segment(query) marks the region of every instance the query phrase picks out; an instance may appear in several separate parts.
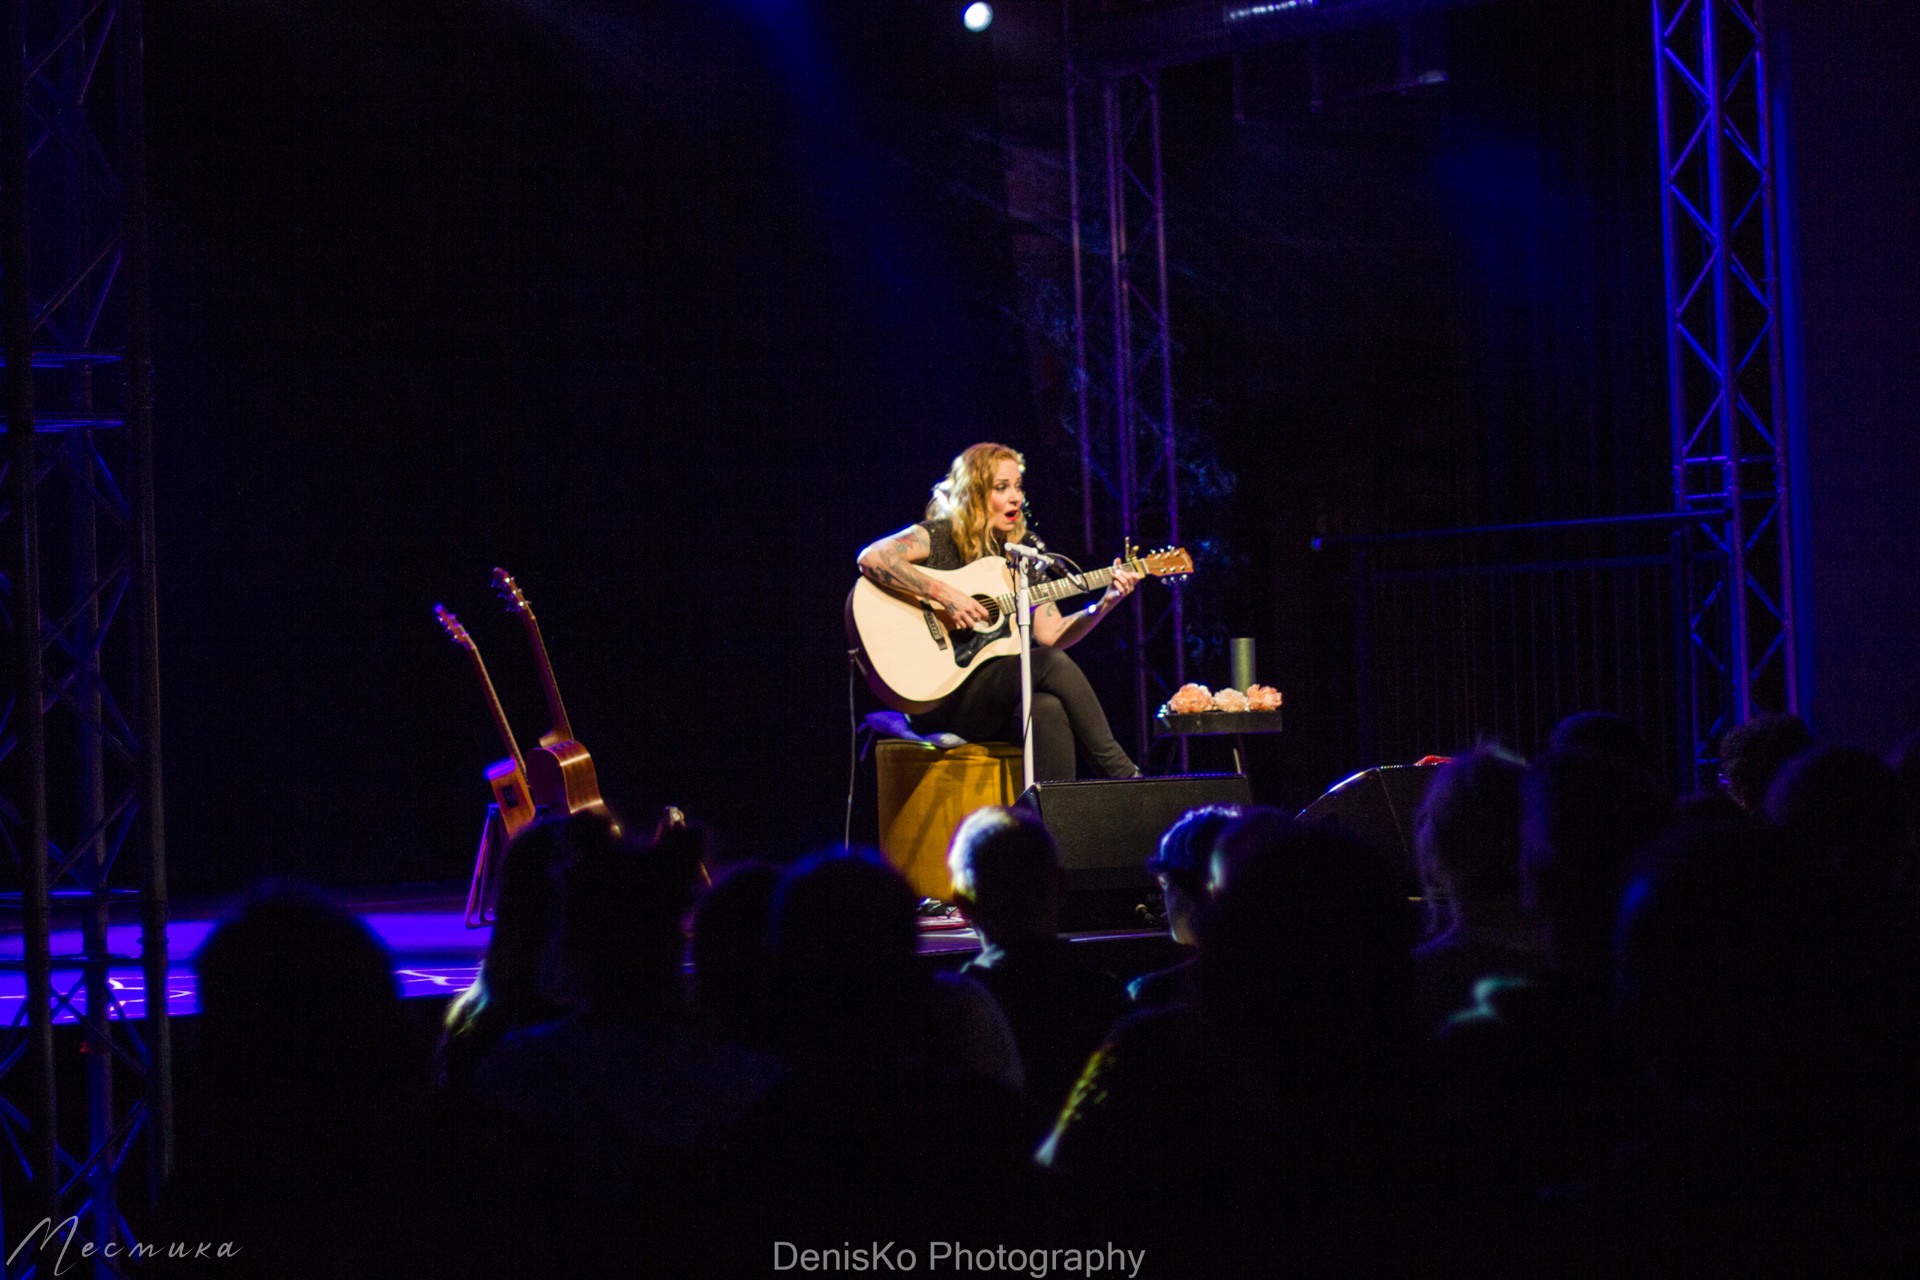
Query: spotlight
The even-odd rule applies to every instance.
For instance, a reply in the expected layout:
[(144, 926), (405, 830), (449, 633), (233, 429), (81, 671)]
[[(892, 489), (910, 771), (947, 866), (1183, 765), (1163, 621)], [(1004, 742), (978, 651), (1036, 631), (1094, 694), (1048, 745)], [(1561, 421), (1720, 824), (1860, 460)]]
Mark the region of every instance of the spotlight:
[(965, 9), (962, 18), (963, 23), (968, 30), (977, 33), (985, 30), (990, 24), (993, 18), (993, 11), (990, 5), (981, 0), (977, 0)]

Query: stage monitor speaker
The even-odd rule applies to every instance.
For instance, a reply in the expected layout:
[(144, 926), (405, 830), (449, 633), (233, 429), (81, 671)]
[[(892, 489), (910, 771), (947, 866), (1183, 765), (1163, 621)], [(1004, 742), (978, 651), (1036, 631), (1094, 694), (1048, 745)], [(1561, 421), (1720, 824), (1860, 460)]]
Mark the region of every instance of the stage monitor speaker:
[(1024, 792), (1018, 804), (1036, 813), (1055, 839), (1071, 893), (1152, 888), (1155, 883), (1143, 865), (1156, 848), (1161, 834), (1189, 809), (1210, 805), (1250, 805), (1249, 782), (1244, 774), (1201, 774), (1150, 778), (1041, 782)]
[(1304, 826), (1330, 829), (1375, 847), (1400, 877), (1410, 898), (1424, 894), (1414, 851), (1415, 817), (1438, 770), (1436, 765), (1377, 766), (1344, 779), (1302, 811), (1297, 820)]

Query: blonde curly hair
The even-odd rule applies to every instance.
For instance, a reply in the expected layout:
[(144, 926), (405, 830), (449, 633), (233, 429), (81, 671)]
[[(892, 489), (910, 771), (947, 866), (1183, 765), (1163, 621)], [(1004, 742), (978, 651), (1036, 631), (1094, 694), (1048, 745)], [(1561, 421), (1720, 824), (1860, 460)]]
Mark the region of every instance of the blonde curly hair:
[(947, 520), (961, 555), (967, 563), (998, 551), (1004, 541), (1023, 542), (1027, 530), (1024, 509), (1009, 535), (1004, 540), (989, 532), (987, 498), (1000, 462), (1011, 460), (1025, 473), (1025, 457), (1008, 446), (985, 441), (969, 447), (953, 460), (948, 476), (934, 486), (925, 518)]

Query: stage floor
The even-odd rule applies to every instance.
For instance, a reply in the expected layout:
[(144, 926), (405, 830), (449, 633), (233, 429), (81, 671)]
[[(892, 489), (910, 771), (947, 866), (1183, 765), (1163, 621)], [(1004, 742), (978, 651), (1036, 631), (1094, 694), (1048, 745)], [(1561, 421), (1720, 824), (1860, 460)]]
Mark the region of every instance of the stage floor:
[[(469, 930), (464, 926), (465, 886), (399, 886), (335, 892), (334, 897), (362, 917), (392, 952), (397, 982), (403, 997), (451, 996), (473, 981), (491, 931), (487, 928)], [(229, 905), (227, 900), (186, 900), (175, 904), (167, 931), (170, 962), (167, 994), (169, 1011), (177, 1016), (198, 1013), (198, 999), (192, 958)], [(137, 908), (116, 906), (108, 933), (108, 948), (115, 958), (108, 978), (122, 1017), (144, 1017), (146, 997), (138, 921), (119, 919)], [(9, 913), (0, 930), (0, 1021), (13, 1026), (20, 1020), (25, 996), (24, 939), (17, 911)], [(54, 987), (77, 1004), (83, 1000), (77, 958), (83, 938), (69, 916), (57, 912), (51, 946), (54, 957)], [(54, 1021), (67, 1024), (79, 1020), (73, 1009), (61, 1007)]]
[[(464, 923), (466, 885), (406, 885), (336, 892), (333, 897), (361, 916), (390, 949), (400, 993), (405, 998), (450, 997), (474, 981), (491, 928), (468, 929)], [(175, 904), (167, 932), (170, 961), (167, 994), (169, 1011), (176, 1016), (194, 1015), (199, 1010), (192, 958), (228, 905), (227, 900), (186, 900)], [(121, 1017), (140, 1018), (146, 1013), (146, 995), (138, 920), (119, 918), (138, 909), (116, 905), (107, 943), (115, 958), (108, 980)], [(20, 1025), (25, 1016), (24, 938), (18, 911), (11, 911), (0, 922), (0, 1026)], [(78, 962), (83, 938), (69, 916), (57, 912), (52, 942), (55, 990), (76, 1004), (84, 1001)], [(919, 952), (936, 966), (956, 967), (979, 950), (979, 938), (972, 929), (923, 930)], [(1072, 940), (1102, 949), (1117, 946), (1146, 958), (1166, 936), (1161, 931), (1111, 930), (1067, 935)], [(56, 1023), (78, 1022), (76, 1011), (63, 1005), (56, 1013)]]

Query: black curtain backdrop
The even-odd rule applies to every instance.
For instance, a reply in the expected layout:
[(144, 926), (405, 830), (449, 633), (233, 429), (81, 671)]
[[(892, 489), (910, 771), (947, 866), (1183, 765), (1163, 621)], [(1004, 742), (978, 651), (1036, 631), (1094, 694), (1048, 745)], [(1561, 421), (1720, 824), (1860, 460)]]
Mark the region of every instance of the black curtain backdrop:
[[(1394, 64), (1394, 32), (1321, 52), (1324, 109), (1308, 111), (1311, 76), (1306, 48), (1286, 45), (1250, 54), (1242, 70), (1241, 125), (1233, 125), (1227, 68), (1183, 68), (1168, 86), (1181, 123), (1173, 158), (1185, 303), (1173, 309), (1185, 349), (1178, 382), (1189, 404), (1180, 430), (1201, 437), (1189, 487), (1201, 496), (1199, 526), (1232, 548), (1221, 571), (1202, 578), (1198, 667), (1210, 684), (1225, 682), (1227, 636), (1258, 636), (1264, 675), (1283, 689), (1290, 714), (1285, 744), (1259, 743), (1254, 760), (1272, 800), (1297, 808), (1348, 772), (1384, 762), (1355, 755), (1354, 631), (1345, 556), (1309, 552), (1310, 538), (1664, 510), (1670, 504), (1657, 157), (1648, 19), (1633, 5), (1490, 3), (1453, 12), (1433, 45), (1444, 88), (1350, 98), (1342, 92), (1379, 81)], [(1212, 500), (1209, 465), (1234, 478), (1230, 499)], [(1447, 754), (1474, 745), (1472, 728), (1463, 740), (1432, 741), (1423, 749)]]
[[(1070, 441), (1029, 382), (1032, 338), (1059, 317), (1024, 313), (1005, 208), (999, 91), (989, 44), (962, 31), (953, 5), (862, 0), (460, 4), (422, 0), (315, 7), (254, 0), (197, 0), (157, 8), (148, 21), (167, 782), (175, 891), (225, 891), (270, 870), (342, 885), (454, 879), (466, 874), (488, 796), (481, 769), (500, 753), (465, 662), (431, 618), (444, 600), (476, 636), (525, 744), (546, 727), (530, 656), (487, 586), (494, 564), (513, 570), (541, 618), (570, 712), (613, 804), (637, 818), (670, 801), (714, 825), (730, 855), (791, 856), (839, 839), (848, 773), (848, 688), (840, 613), (860, 545), (913, 519), (951, 454), (980, 437), (1027, 448), (1040, 524), (1057, 543), (1078, 524)], [(1643, 4), (1497, 2), (1454, 12), (1443, 29), (1448, 86), (1309, 110), (1304, 51), (1281, 47), (1245, 59), (1238, 124), (1225, 61), (1170, 72), (1165, 81), (1178, 384), (1190, 537), (1208, 569), (1193, 585), (1194, 675), (1224, 684), (1226, 637), (1258, 637), (1264, 678), (1286, 691), (1290, 732), (1254, 753), (1257, 791), (1297, 807), (1353, 765), (1328, 749), (1351, 679), (1306, 546), (1311, 535), (1644, 510), (1664, 503), (1667, 459), (1649, 29)], [(1112, 623), (1085, 652), (1100, 684), (1123, 686)]]
[[(347, 883), (453, 878), (466, 870), (487, 800), (480, 770), (500, 752), (465, 662), (432, 619), (436, 600), (460, 613), (486, 656), (525, 746), (546, 726), (531, 657), (487, 585), (494, 564), (514, 570), (541, 619), (573, 721), (615, 806), (637, 816), (673, 801), (716, 826), (737, 852), (788, 854), (838, 836), (847, 771), (847, 678), (839, 614), (861, 543), (917, 517), (934, 474), (961, 445), (1015, 421), (1026, 394), (999, 299), (999, 244), (949, 182), (969, 95), (992, 89), (935, 49), (945, 25), (897, 24), (856, 42), (817, 30), (813, 58), (746, 6), (355, 4), (318, 14), (303, 6), (203, 2), (158, 13), (151, 36), (154, 199), (168, 774), (176, 889), (223, 889), (270, 870)], [(916, 77), (940, 124), (891, 116), (895, 78)]]
[(1806, 710), (1821, 735), (1878, 751), (1920, 725), (1920, 554), (1913, 531), (1915, 496), (1920, 489), (1920, 168), (1920, 109), (1915, 109), (1915, 68), (1920, 65), (1920, 12), (1895, 0), (1870, 0), (1839, 6), (1791, 0), (1778, 6), (1776, 22), (1790, 123), (1787, 138), (1796, 274), (1792, 281), (1801, 323), (1797, 349), (1805, 393), (1806, 468), (1796, 492), (1808, 544), (1802, 567), (1809, 577), (1803, 616), (1813, 648)]

